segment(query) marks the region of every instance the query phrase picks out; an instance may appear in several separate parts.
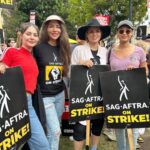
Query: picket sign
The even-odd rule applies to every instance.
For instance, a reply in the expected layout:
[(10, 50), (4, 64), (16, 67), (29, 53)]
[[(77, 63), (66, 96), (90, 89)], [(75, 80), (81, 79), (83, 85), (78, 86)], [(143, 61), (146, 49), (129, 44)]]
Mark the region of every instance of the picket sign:
[[(150, 106), (149, 101), (147, 84), (145, 71), (144, 68), (135, 68), (137, 69), (127, 70), (115, 71), (101, 72), (100, 75), (101, 86), (103, 98), (103, 102), (105, 109), (105, 115), (107, 127), (110, 128), (127, 130), (127, 134), (128, 134), (127, 140), (129, 141), (129, 146), (130, 150), (134, 150), (136, 145), (135, 144), (134, 146), (132, 129), (135, 128), (144, 128), (149, 127), (150, 121)], [(147, 118), (148, 116), (148, 119), (144, 119), (144, 117)], [(138, 107), (139, 104), (142, 107)], [(117, 117), (121, 119), (116, 119)]]
[[(109, 66), (105, 65), (95, 65), (91, 68), (88, 68), (84, 66), (80, 65), (71, 65), (70, 81), (69, 96), (69, 105), (70, 103), (69, 112), (69, 116), (70, 122), (77, 122), (81, 121), (86, 120), (86, 150), (89, 150), (90, 142), (90, 120), (103, 118), (104, 116), (104, 112), (103, 103), (100, 85), (99, 74), (101, 72), (107, 71), (110, 69)], [(83, 113), (86, 111), (88, 113)], [(78, 76), (76, 75), (80, 75), (80, 77)], [(77, 112), (79, 111), (80, 113)]]
[(12, 68), (8, 68), (4, 74), (0, 74), (0, 150), (15, 150), (17, 149), (31, 137), (31, 131), (30, 127), (29, 114), (28, 110), (26, 93), (25, 88), (23, 75), (22, 71), (20, 67), (14, 67)]
[(132, 130), (133, 129), (129, 128), (127, 130), (128, 137), (129, 145), (130, 150), (134, 150), (134, 144), (133, 137)]
[(86, 120), (86, 150), (89, 150), (90, 140), (90, 120)]

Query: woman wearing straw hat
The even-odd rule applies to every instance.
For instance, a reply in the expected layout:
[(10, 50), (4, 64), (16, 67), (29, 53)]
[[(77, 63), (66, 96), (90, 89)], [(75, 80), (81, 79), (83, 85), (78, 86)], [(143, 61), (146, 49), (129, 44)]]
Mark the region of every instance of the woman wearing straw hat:
[(35, 47), (34, 51), (34, 55), (36, 59), (38, 65), (39, 71), (38, 83), (39, 83), (42, 95), (46, 114), (46, 118), (47, 136), (50, 146), (50, 150), (58, 150), (59, 146), (59, 140), (61, 132), (60, 126), (60, 122), (62, 114), (64, 110), (64, 102), (65, 98), (64, 91), (65, 86), (63, 81), (63, 77), (68, 75), (67, 74), (69, 69), (70, 61), (70, 47), (68, 35), (66, 31), (65, 24), (63, 20), (60, 16), (54, 15), (50, 15), (52, 16), (47, 17), (42, 26), (40, 33), (40, 44)]
[[(96, 64), (96, 65), (101, 64), (107, 64), (107, 49), (103, 47), (100, 46), (99, 43), (101, 40), (109, 36), (110, 32), (110, 27), (108, 26), (101, 26), (97, 19), (93, 19), (90, 21), (85, 25), (79, 28), (77, 33), (78, 37), (82, 40), (86, 40), (87, 42), (86, 44), (75, 47), (74, 51), (73, 49), (72, 57), (71, 62), (72, 60), (72, 64), (78, 64), (83, 65), (87, 67), (91, 67)], [(73, 134), (74, 140), (74, 150), (82, 150), (84, 144), (86, 128), (86, 123), (85, 121), (81, 121), (77, 123), (76, 124), (74, 128), (74, 136)], [(92, 135), (92, 146), (91, 150), (97, 150), (97, 147), (99, 143), (99, 139), (104, 122), (104, 119), (97, 119), (91, 121), (92, 127), (91, 131)]]

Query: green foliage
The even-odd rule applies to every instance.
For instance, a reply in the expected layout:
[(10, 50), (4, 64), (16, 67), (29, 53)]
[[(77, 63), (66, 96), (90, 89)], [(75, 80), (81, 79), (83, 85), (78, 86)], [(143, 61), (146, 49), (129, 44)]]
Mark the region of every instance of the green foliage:
[[(21, 22), (29, 21), (30, 11), (33, 10), (36, 12), (36, 24), (40, 27), (45, 18), (50, 15), (55, 14), (59, 15), (63, 18), (66, 23), (69, 33), (70, 37), (75, 37), (75, 35), (76, 31), (79, 26), (83, 25), (94, 16), (97, 14), (108, 15), (110, 16), (110, 24), (112, 28), (112, 31), (115, 31), (116, 24), (121, 20), (124, 19), (128, 19), (129, 17), (129, 4), (130, 0), (16, 0), (16, 4), (15, 9), (11, 11), (10, 15), (5, 15), (5, 25), (4, 27), (7, 32), (8, 37), (12, 36), (15, 32), (16, 28), (18, 27)], [(146, 0), (142, 1), (143, 0), (132, 0), (133, 7), (132, 18), (133, 22), (142, 20), (146, 13)]]
[[(67, 9), (68, 13), (68, 20), (77, 26), (80, 26), (84, 24), (94, 16), (97, 14), (108, 15), (110, 16), (110, 24), (112, 28), (112, 30), (115, 30), (116, 24), (121, 20), (130, 18), (129, 17), (129, 4), (130, 0), (89, 0), (68, 0), (68, 5)], [(132, 20), (133, 22), (137, 21), (141, 21), (142, 19), (146, 14), (146, 0), (142, 1), (143, 0), (132, 0), (133, 7), (132, 10)]]
[(41, 25), (45, 18), (49, 16), (49, 15), (56, 14), (62, 14), (62, 10), (64, 6), (64, 4), (62, 0), (18, 0), (17, 5), (18, 9), (23, 12), (29, 15), (30, 15), (30, 11), (34, 10), (36, 13), (36, 23), (38, 26), (42, 26)]
[(64, 15), (66, 18), (65, 14), (64, 4), (62, 0), (16, 0), (15, 7), (15, 9), (11, 10), (5, 10), (4, 8), (4, 12), (3, 15), (5, 19), (4, 29), (6, 34), (6, 38), (11, 37), (16, 37), (16, 30), (20, 25), (23, 22), (28, 22), (29, 20), (30, 15), (30, 11), (34, 10), (36, 13), (36, 24), (40, 27), (42, 23), (45, 19), (48, 16), (52, 14), (57, 14), (63, 17)]
[(5, 36), (6, 40), (11, 37), (16, 38), (17, 34), (16, 36), (16, 30), (21, 26), (19, 25), (23, 22), (26, 22), (27, 15), (24, 13), (20, 11), (16, 10), (8, 10), (4, 9), (2, 12), (3, 17), (4, 19), (4, 23), (3, 28), (5, 32)]
[(93, 7), (90, 7), (93, 5), (89, 5), (90, 1), (91, 0), (68, 0), (68, 5), (67, 9), (68, 15), (68, 20), (74, 24), (75, 25), (79, 26), (83, 24), (85, 22), (90, 18), (92, 17), (92, 11)]
[(21, 11), (25, 13), (29, 16), (30, 10), (34, 10), (36, 13), (36, 23), (40, 28), (41, 26), (43, 21), (50, 15), (55, 14), (60, 16), (65, 20), (68, 30), (69, 32), (70, 30), (70, 35), (73, 35), (76, 31), (77, 30), (73, 27), (74, 25), (75, 24), (68, 22), (66, 18), (68, 17), (68, 12), (66, 11), (67, 5), (67, 0), (18, 0), (17, 3), (17, 8)]

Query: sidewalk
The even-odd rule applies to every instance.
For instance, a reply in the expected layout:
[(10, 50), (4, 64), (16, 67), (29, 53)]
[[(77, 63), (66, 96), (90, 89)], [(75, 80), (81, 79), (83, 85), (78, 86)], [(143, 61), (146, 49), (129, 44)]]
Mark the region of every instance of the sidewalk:
[(150, 128), (149, 128), (145, 130), (145, 134), (142, 136), (144, 140), (144, 143), (140, 144), (141, 145), (141, 149), (139, 150), (150, 150)]

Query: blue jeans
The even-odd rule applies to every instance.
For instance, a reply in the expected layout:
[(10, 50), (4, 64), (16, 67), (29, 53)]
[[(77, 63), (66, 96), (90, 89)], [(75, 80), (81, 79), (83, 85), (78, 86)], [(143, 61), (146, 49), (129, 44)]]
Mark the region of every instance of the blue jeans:
[[(129, 149), (129, 145), (128, 138), (127, 129), (115, 129), (117, 141), (117, 150), (131, 150)], [(134, 150), (136, 150), (137, 139), (139, 135), (138, 128), (133, 128), (135, 129), (132, 129), (133, 138), (134, 146)]]
[(28, 141), (29, 146), (31, 150), (50, 150), (49, 144), (45, 134), (42, 126), (38, 118), (32, 105), (32, 100), (31, 96), (27, 96), (28, 104), (29, 117), (30, 121), (31, 131), (31, 137)]
[(50, 150), (58, 150), (59, 148), (59, 141), (61, 132), (60, 123), (62, 114), (64, 111), (64, 102), (65, 98), (64, 91), (60, 93), (51, 97), (44, 97), (43, 99), (46, 115), (47, 134), (47, 136), (50, 146)]

